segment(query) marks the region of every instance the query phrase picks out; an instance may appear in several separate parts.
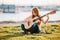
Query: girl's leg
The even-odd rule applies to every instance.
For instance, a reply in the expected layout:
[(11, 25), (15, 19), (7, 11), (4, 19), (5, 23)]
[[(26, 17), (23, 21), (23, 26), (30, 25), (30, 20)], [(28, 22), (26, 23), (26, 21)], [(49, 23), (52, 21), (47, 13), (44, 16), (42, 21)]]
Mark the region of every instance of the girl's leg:
[(26, 30), (24, 24), (21, 24), (22, 31), (23, 30), (26, 34)]
[(21, 27), (25, 34), (30, 34), (30, 31), (26, 29), (25, 28), (24, 24), (21, 24)]
[(32, 32), (30, 33), (39, 33), (40, 31), (37, 23), (34, 23), (30, 31)]

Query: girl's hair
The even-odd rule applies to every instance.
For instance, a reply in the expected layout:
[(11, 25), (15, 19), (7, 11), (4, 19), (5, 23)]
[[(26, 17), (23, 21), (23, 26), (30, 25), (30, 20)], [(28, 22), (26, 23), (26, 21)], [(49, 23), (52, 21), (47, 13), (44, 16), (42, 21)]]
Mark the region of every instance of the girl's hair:
[[(36, 15), (37, 13), (37, 17), (40, 17), (39, 13), (37, 8), (33, 8), (32, 11), (32, 18), (36, 17), (33, 15), (33, 10)], [(40, 22), (37, 23), (40, 24)], [(41, 21), (41, 20), (40, 19), (40, 21)]]
[(32, 18), (36, 17), (33, 15), (33, 10), (34, 12), (37, 16), (38, 17), (39, 17), (39, 13), (37, 8), (33, 8), (32, 11)]

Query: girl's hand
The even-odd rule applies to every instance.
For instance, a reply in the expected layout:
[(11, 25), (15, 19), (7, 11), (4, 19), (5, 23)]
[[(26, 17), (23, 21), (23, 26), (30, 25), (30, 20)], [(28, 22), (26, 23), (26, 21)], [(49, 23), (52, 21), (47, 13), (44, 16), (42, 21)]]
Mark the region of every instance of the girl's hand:
[(34, 20), (38, 18), (39, 17), (35, 17), (35, 18), (32, 19)]
[(32, 22), (37, 21), (35, 20), (39, 17), (36, 17), (32, 19), (34, 21)]

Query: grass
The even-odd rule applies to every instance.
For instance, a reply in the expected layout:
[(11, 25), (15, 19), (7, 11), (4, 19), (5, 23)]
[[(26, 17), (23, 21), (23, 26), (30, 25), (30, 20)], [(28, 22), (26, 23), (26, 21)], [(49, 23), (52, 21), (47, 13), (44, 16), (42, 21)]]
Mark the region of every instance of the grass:
[(46, 30), (47, 32), (51, 32), (51, 34), (32, 34), (28, 35), (24, 34), (23, 30), (19, 27), (21, 26), (11, 26), (13, 27), (9, 26), (1, 27), (0, 30), (0, 40), (60, 40), (60, 24), (48, 24), (46, 25), (42, 25), (42, 31)]

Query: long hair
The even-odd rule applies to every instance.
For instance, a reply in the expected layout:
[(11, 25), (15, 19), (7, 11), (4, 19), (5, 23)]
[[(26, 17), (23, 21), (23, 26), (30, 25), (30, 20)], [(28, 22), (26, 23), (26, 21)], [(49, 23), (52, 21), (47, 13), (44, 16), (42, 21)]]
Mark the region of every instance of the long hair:
[(32, 11), (32, 18), (36, 17), (33, 15), (33, 10), (34, 12), (37, 16), (38, 17), (39, 17), (39, 13), (37, 8), (33, 8)]
[[(38, 14), (35, 16), (40, 17), (39, 13), (37, 8), (33, 8), (32, 11), (32, 18), (36, 17), (33, 15), (33, 10), (35, 14)], [(37, 23), (40, 24), (40, 22)], [(40, 21), (41, 21), (41, 20), (40, 19)]]

